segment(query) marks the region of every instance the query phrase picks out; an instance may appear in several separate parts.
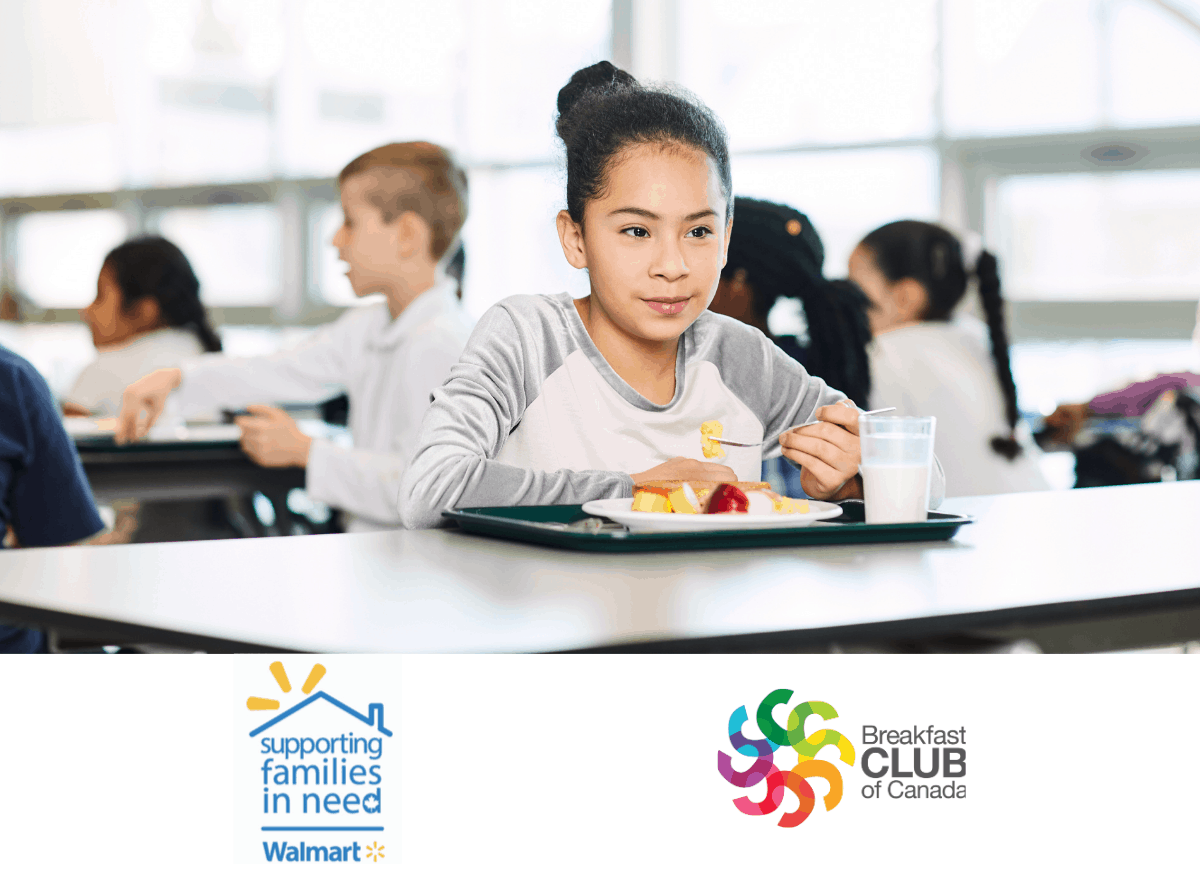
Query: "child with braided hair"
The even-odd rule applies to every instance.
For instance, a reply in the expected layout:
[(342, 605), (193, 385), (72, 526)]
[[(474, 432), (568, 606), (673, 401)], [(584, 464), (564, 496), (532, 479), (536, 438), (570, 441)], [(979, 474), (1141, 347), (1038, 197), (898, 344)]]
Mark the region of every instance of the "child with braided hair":
[[(824, 249), (821, 239), (808, 217), (790, 206), (746, 197), (736, 197), (734, 214), (737, 220), (731, 233), (727, 260), (709, 310), (738, 319), (762, 331), (789, 356), (864, 407), (871, 388), (866, 346), (872, 338), (866, 311), (870, 303), (858, 286), (845, 280), (829, 280), (823, 275)], [(800, 303), (806, 324), (805, 339), (772, 333), (767, 325), (767, 316), (781, 297), (792, 297)], [(801, 495), (798, 470), (781, 466), (783, 457), (764, 460), (764, 477), (790, 496)]]
[[(882, 226), (866, 236), (850, 256), (849, 275), (872, 302), (868, 313), (875, 338), (868, 349), (871, 369), (871, 406), (897, 406), (900, 414), (937, 417), (935, 449), (948, 474), (947, 495), (961, 496), (1050, 489), (1036, 461), (1037, 453), (1015, 436), (1019, 417), (1016, 388), (1012, 375), (996, 257), (984, 250), (971, 270), (966, 266), (958, 239), (939, 225), (905, 219)], [(987, 336), (970, 326), (979, 323), (952, 314), (965, 295), (970, 278), (975, 277), (987, 323)]]

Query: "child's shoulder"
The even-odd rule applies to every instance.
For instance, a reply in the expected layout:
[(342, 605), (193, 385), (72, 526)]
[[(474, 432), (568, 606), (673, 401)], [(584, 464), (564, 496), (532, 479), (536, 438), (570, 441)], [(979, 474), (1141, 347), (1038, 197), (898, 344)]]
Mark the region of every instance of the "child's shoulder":
[(2, 424), (16, 426), (32, 418), (51, 417), (57, 419), (57, 411), (47, 383), (34, 366), (26, 359), (0, 345), (0, 415)]
[(23, 392), (27, 392), (31, 388), (36, 389), (45, 383), (37, 370), (27, 359), (0, 345), (0, 387), (6, 392), (19, 389)]
[(696, 354), (702, 357), (712, 353), (728, 350), (744, 354), (750, 351), (758, 351), (766, 355), (774, 345), (769, 338), (758, 329), (731, 317), (706, 310), (690, 327), (687, 333), (690, 337)]
[(486, 310), (478, 323), (485, 327), (514, 325), (519, 329), (537, 329), (568, 334), (571, 323), (571, 316), (575, 311), (571, 296), (565, 292), (555, 294), (531, 294), (513, 295), (501, 300)]

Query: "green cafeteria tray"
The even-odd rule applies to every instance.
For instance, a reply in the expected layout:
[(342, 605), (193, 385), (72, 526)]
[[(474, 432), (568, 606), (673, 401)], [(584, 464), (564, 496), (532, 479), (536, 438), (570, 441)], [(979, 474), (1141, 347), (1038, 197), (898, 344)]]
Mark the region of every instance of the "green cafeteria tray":
[(570, 525), (584, 519), (599, 520), (588, 515), (577, 505), (490, 507), (454, 509), (443, 512), (464, 531), (523, 542), (592, 552), (689, 551), (722, 548), (835, 545), (880, 542), (917, 542), (950, 540), (961, 526), (974, 522), (970, 517), (933, 511), (928, 512), (928, 521), (897, 524), (865, 524), (862, 501), (839, 502), (844, 512), (839, 517), (799, 527), (750, 530), (665, 533), (631, 533), (615, 524), (598, 529)]

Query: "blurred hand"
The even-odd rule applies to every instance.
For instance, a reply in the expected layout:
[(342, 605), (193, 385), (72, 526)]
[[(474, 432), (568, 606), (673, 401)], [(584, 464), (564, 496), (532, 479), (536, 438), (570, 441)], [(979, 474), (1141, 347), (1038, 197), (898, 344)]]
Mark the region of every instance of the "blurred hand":
[(656, 481), (698, 481), (737, 482), (737, 474), (728, 466), (682, 457), (675, 457), (643, 472), (631, 475), (635, 484)]
[(89, 417), (92, 415), (90, 410), (78, 404), (70, 402), (63, 402), (62, 407), (63, 415), (67, 417)]
[(820, 407), (813, 416), (822, 422), (787, 432), (780, 436), (783, 455), (801, 467), (801, 486), (809, 496), (816, 499), (833, 500), (848, 498), (861, 498), (862, 489), (858, 471), (861, 461), (861, 454), (858, 430), (858, 411), (850, 401), (844, 401), (838, 404)]
[(169, 368), (155, 371), (130, 384), (124, 391), (114, 440), (119, 444), (129, 443), (145, 436), (161, 414), (171, 391), (178, 387), (182, 378), (179, 368)]
[(236, 417), (235, 422), (242, 429), (241, 448), (251, 460), (262, 466), (275, 468), (290, 467), (306, 467), (312, 439), (301, 431), (295, 421), (282, 409), (265, 405), (251, 405), (246, 408), (252, 415)]
[(1078, 434), (1092, 414), (1087, 404), (1064, 404), (1057, 407), (1045, 420), (1045, 425), (1050, 431), (1050, 440), (1059, 443), (1070, 444)]

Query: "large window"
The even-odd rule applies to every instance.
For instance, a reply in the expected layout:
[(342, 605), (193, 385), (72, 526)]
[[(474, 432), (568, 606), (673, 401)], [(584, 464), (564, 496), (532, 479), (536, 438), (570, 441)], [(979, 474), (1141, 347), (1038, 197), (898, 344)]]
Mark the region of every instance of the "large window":
[(127, 237), (128, 228), (126, 215), (114, 210), (37, 211), (17, 219), (14, 250), (17, 288), (37, 306), (45, 308), (80, 308), (90, 303), (96, 295), (97, 278), (104, 255)]
[(935, 81), (936, 3), (931, 0), (880, 2), (876, 0), (773, 0), (769, 2), (739, 3), (699, 0), (679, 5), (679, 80), (712, 106), (728, 126), (734, 151), (817, 144), (831, 144), (930, 137), (935, 131)]
[(281, 294), (280, 254), (280, 222), (277, 211), (273, 205), (237, 205), (216, 207), (167, 209), (156, 215), (154, 221), (159, 231), (178, 245), (190, 259), (201, 283), (201, 298), (207, 306), (262, 305), (278, 301)]
[[(565, 264), (553, 219), (563, 204), (563, 181), (553, 129), (556, 93), (576, 68), (610, 56), (643, 79), (674, 79), (712, 105), (730, 132), (736, 193), (789, 203), (810, 216), (826, 244), (826, 273), (841, 276), (854, 243), (878, 224), (904, 217), (939, 219), (998, 251), (1019, 337), (1032, 307), (1063, 306), (1055, 327), (1071, 327), (1073, 310), (1136, 303), (1164, 337), (1180, 337), (1179, 300), (1200, 298), (1200, 152), (1200, 0), (746, 0), (577, 0), (54, 0), (8, 0), (0, 5), (0, 280), (56, 320), (90, 300), (102, 253), (128, 234), (159, 230), (178, 241), (198, 268), (207, 304), (221, 307), (226, 322), (310, 324), (355, 301), (329, 240), (340, 218), (333, 177), (356, 154), (390, 140), (427, 139), (453, 147), (468, 169), (472, 187), (464, 303), (475, 316), (508, 294), (586, 290), (587, 276)], [(1116, 319), (1085, 333), (1122, 334)]]
[(1151, 171), (1111, 174), (1030, 175), (1002, 179), (997, 187), (995, 215), (998, 219), (996, 244), (1005, 264), (1008, 296), (1015, 299), (1084, 300), (1155, 300), (1200, 298), (1200, 169), (1181, 171)]

